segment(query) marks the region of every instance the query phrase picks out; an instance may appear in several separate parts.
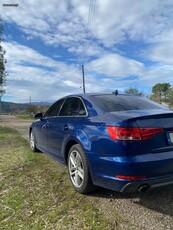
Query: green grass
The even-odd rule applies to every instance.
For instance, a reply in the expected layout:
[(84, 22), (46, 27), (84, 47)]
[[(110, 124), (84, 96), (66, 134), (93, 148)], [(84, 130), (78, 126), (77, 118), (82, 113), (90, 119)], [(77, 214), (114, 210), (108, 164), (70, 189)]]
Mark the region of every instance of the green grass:
[(21, 229), (30, 230), (37, 230), (50, 229), (54, 230), (59, 229), (91, 229), (95, 230), (99, 229), (117, 229), (115, 224), (116, 218), (112, 221), (103, 215), (97, 204), (99, 198), (81, 195), (74, 191), (69, 181), (66, 168), (60, 164), (41, 153), (34, 153), (29, 149), (27, 141), (20, 137), (19, 133), (15, 130), (0, 126), (0, 155), (1, 159), (0, 163), (1, 175), (0, 173), (1, 180), (0, 184), (1, 188), (0, 193), (1, 197), (0, 210), (0, 229), (9, 230), (17, 230)]

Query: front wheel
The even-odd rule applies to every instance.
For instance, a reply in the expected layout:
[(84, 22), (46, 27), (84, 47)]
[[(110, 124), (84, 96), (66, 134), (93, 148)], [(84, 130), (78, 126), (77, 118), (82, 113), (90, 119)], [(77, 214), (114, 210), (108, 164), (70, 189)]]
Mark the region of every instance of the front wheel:
[(34, 135), (33, 131), (31, 131), (30, 134), (29, 141), (31, 150), (34, 152), (39, 152), (39, 151), (36, 146), (35, 136)]
[(85, 194), (91, 192), (94, 188), (91, 177), (88, 164), (87, 159), (84, 152), (82, 148), (79, 144), (74, 144), (76, 145), (72, 146), (69, 152), (68, 157), (68, 171), (71, 182), (75, 190), (79, 192), (80, 193)]

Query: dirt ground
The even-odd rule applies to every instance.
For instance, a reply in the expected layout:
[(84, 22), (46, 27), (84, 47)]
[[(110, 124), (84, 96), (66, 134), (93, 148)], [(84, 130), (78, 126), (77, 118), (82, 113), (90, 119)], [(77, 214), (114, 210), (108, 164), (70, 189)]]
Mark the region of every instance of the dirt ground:
[(29, 128), (32, 122), (32, 120), (26, 119), (19, 119), (14, 116), (10, 115), (12, 116), (6, 115), (1, 115), (0, 118), (0, 125), (5, 126), (7, 126), (15, 129), (18, 130), (22, 137), (28, 140), (29, 130)]
[[(163, 230), (173, 230), (173, 186), (169, 186), (161, 189), (159, 189), (145, 193), (135, 194), (122, 194), (112, 191), (101, 188), (100, 187), (97, 191), (90, 195), (92, 200), (92, 196), (98, 198), (98, 202), (97, 206), (106, 216), (113, 219), (116, 212), (120, 217), (122, 216), (128, 222), (123, 225), (121, 229), (130, 229)], [(0, 125), (5, 125), (18, 130), (25, 139), (28, 139), (28, 130), (32, 120), (17, 119), (13, 116), (0, 116)]]

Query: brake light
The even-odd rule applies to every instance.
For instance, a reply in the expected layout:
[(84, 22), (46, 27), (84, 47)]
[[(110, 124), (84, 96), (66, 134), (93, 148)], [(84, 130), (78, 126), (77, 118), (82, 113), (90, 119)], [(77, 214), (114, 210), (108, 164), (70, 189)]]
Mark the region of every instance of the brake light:
[(108, 132), (111, 138), (115, 140), (124, 141), (136, 141), (145, 140), (150, 138), (154, 135), (162, 132), (165, 130), (162, 128), (128, 128), (112, 126), (108, 126), (107, 129)]

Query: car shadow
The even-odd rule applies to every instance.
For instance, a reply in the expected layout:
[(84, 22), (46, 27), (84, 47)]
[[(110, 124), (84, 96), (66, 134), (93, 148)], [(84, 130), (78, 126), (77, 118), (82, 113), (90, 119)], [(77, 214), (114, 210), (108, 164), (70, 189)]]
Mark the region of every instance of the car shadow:
[(129, 200), (133, 203), (140, 205), (148, 209), (150, 209), (169, 216), (173, 217), (173, 186), (166, 186), (166, 187), (139, 193), (122, 193), (109, 190), (103, 188), (99, 188), (94, 192), (89, 195), (96, 197), (106, 198), (113, 202), (114, 200), (118, 199), (122, 199)]

